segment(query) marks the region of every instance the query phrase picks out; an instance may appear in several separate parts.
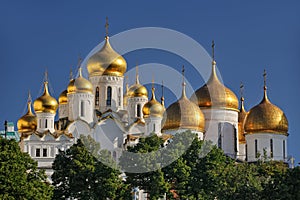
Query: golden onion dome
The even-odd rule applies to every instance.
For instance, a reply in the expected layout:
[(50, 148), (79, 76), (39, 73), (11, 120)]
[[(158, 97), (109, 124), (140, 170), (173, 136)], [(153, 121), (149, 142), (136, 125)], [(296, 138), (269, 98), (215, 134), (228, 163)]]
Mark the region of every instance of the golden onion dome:
[(45, 112), (49, 112), (55, 114), (58, 107), (58, 103), (57, 103), (56, 99), (51, 96), (50, 95), (48, 89), (48, 83), (46, 80), (44, 83), (44, 91), (43, 95), (35, 100), (33, 105), (34, 109), (35, 112), (38, 113)]
[(148, 92), (145, 86), (144, 86), (139, 83), (139, 79), (137, 74), (136, 79), (136, 83), (134, 85), (130, 86), (129, 90), (128, 91), (128, 97), (132, 97), (130, 98), (137, 97), (144, 97), (148, 98)]
[(239, 143), (245, 144), (246, 142), (245, 137), (244, 133), (245, 135), (244, 127), (245, 119), (248, 113), (245, 109), (244, 106), (244, 99), (245, 98), (241, 97), (241, 105), (239, 110), (238, 119), (238, 125)]
[(142, 108), (144, 118), (148, 118), (149, 116), (154, 117), (162, 117), (164, 113), (165, 110), (162, 104), (157, 101), (155, 97), (155, 90), (153, 86), (152, 89), (152, 95), (151, 100), (146, 103), (143, 107), (143, 110)]
[(28, 109), (26, 114), (21, 117), (17, 122), (17, 124), (18, 132), (23, 133), (32, 132), (36, 130), (37, 124), (37, 120), (36, 116), (32, 113), (31, 106), (31, 101), (28, 101), (27, 105)]
[(105, 43), (103, 47), (97, 52), (89, 58), (87, 63), (87, 67), (89, 74), (90, 77), (95, 76), (99, 76), (103, 75), (114, 76), (122, 77), (126, 71), (127, 67), (127, 64), (125, 59), (119, 54), (115, 51), (113, 49), (110, 44), (108, 35), (105, 38)]
[(190, 129), (200, 131), (204, 133), (205, 131), (205, 119), (204, 115), (198, 106), (187, 98), (185, 92), (185, 84), (183, 84), (182, 96), (181, 97), (178, 101), (172, 104), (168, 107), (166, 111), (167, 115), (167, 118), (164, 124), (163, 129), (164, 130), (172, 130), (181, 128), (184, 129)]
[(58, 100), (59, 102), (59, 104), (67, 104), (68, 102), (67, 94), (67, 90), (64, 90), (60, 95)]
[(79, 76), (76, 78), (71, 80), (67, 88), (67, 92), (68, 94), (73, 93), (93, 93), (93, 86), (90, 81), (82, 77), (82, 72), (80, 67), (79, 69)]
[(267, 94), (266, 85), (264, 88), (264, 95), (263, 99), (259, 104), (252, 108), (250, 110), (245, 120), (245, 124), (244, 127), (246, 134), (263, 133), (269, 133), (282, 134), (287, 135), (288, 129), (288, 121), (283, 111), (279, 108), (270, 102), (267, 96)]
[(216, 63), (217, 62), (213, 61), (212, 66), (212, 72), (210, 77), (206, 84), (200, 88), (192, 95), (191, 100), (199, 106), (199, 107), (204, 109), (209, 108), (218, 108), (230, 110), (238, 111), (238, 100), (235, 94), (229, 89), (221, 83), (217, 76), (216, 71)]

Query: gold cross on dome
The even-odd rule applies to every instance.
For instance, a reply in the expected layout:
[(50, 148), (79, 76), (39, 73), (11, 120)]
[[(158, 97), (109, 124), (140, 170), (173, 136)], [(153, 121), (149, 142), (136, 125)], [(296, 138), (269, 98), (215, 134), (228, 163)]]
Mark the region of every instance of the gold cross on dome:
[(108, 36), (108, 27), (109, 29), (108, 17), (106, 17), (105, 30), (106, 28), (106, 36)]

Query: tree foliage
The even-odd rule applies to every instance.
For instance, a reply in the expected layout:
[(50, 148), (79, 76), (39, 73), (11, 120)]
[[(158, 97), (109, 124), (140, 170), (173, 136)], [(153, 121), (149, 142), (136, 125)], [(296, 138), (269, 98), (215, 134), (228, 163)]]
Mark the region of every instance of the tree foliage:
[[(106, 200), (107, 198), (112, 199), (124, 199), (129, 196), (128, 189), (121, 180), (121, 174), (119, 170), (103, 164), (100, 159), (104, 159), (104, 156), (108, 156), (107, 151), (100, 151), (100, 145), (94, 141), (91, 137), (82, 137), (78, 139), (76, 144), (75, 144), (65, 151), (59, 151), (59, 153), (56, 157), (53, 166), (54, 172), (52, 176), (53, 184), (55, 188), (54, 191), (54, 199), (64, 199), (68, 198), (85, 199), (100, 199)], [(106, 158), (112, 162), (111, 156)]]
[(21, 152), (17, 142), (14, 140), (9, 140), (0, 138), (0, 199), (31, 199), (35, 200), (46, 199), (51, 199), (53, 193), (51, 185), (46, 181), (46, 176), (44, 170), (37, 170), (37, 162), (35, 161), (26, 153)]

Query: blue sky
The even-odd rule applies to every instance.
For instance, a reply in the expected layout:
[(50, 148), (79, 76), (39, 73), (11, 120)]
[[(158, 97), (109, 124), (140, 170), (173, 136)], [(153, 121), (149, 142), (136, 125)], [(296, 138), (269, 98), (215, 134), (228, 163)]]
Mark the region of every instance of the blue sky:
[[(103, 40), (105, 33), (104, 25), (106, 16), (109, 16), (110, 30), (110, 36), (132, 28), (145, 27), (162, 27), (171, 29), (184, 33), (198, 42), (209, 52), (212, 38), (216, 43), (216, 58), (224, 83), (238, 95), (240, 82), (244, 82), (245, 88), (246, 109), (249, 109), (261, 100), (263, 92), (262, 88), (263, 84), (262, 74), (264, 67), (268, 73), (268, 83), (269, 98), (285, 112), (289, 122), (289, 155), (295, 156), (300, 162), (300, 153), (298, 145), (300, 138), (298, 126), (300, 122), (298, 114), (300, 110), (298, 100), (299, 95), (300, 27), (300, 4), (297, 0), (285, 1), (235, 1), (231, 0), (207, 1), (139, 1), (135, 0), (125, 1), (102, 1), (98, 0), (84, 1), (69, 1), (65, 0), (41, 1), (28, 0), (24, 1), (1, 1), (0, 8), (0, 61), (1, 71), (0, 88), (2, 92), (0, 108), (0, 126), (2, 130), (4, 119), (15, 122), (19, 117), (24, 114), (28, 90), (30, 89), (34, 100), (40, 95), (44, 71), (47, 66), (49, 72), (50, 82), (56, 98), (65, 89), (68, 83), (70, 67), (75, 69), (79, 53), (84, 57), (98, 44)], [(124, 56), (127, 60), (129, 70), (135, 66), (136, 61), (141, 64), (148, 63), (160, 63), (171, 66), (179, 71), (182, 64), (186, 65), (186, 75), (195, 90), (203, 85), (203, 80), (193, 77), (193, 72), (188, 62), (172, 54), (166, 52), (151, 50), (132, 52)], [(174, 96), (170, 96), (166, 100), (167, 106), (175, 100)]]

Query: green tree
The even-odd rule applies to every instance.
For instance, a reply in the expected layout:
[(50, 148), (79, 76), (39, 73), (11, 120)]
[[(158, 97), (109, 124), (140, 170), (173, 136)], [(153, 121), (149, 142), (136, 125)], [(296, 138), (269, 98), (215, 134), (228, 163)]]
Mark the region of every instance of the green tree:
[(44, 170), (37, 170), (37, 163), (26, 153), (21, 152), (17, 142), (14, 140), (9, 140), (0, 138), (0, 199), (31, 199), (35, 200), (46, 199), (51, 199), (53, 193), (51, 185), (46, 181), (46, 176)]
[[(100, 159), (104, 159), (104, 155), (108, 156), (107, 151), (100, 151), (100, 145), (94, 141), (91, 137), (82, 137), (78, 139), (76, 144), (75, 144), (65, 151), (60, 151), (56, 157), (53, 166), (54, 172), (52, 176), (53, 184), (55, 188), (54, 191), (54, 199), (64, 199), (68, 198), (87, 199), (100, 199), (106, 200), (107, 198), (114, 199), (124, 199), (129, 195), (125, 190), (127, 189), (121, 178), (121, 174), (119, 170), (103, 164)], [(107, 157), (107, 160), (111, 160), (111, 157)]]

